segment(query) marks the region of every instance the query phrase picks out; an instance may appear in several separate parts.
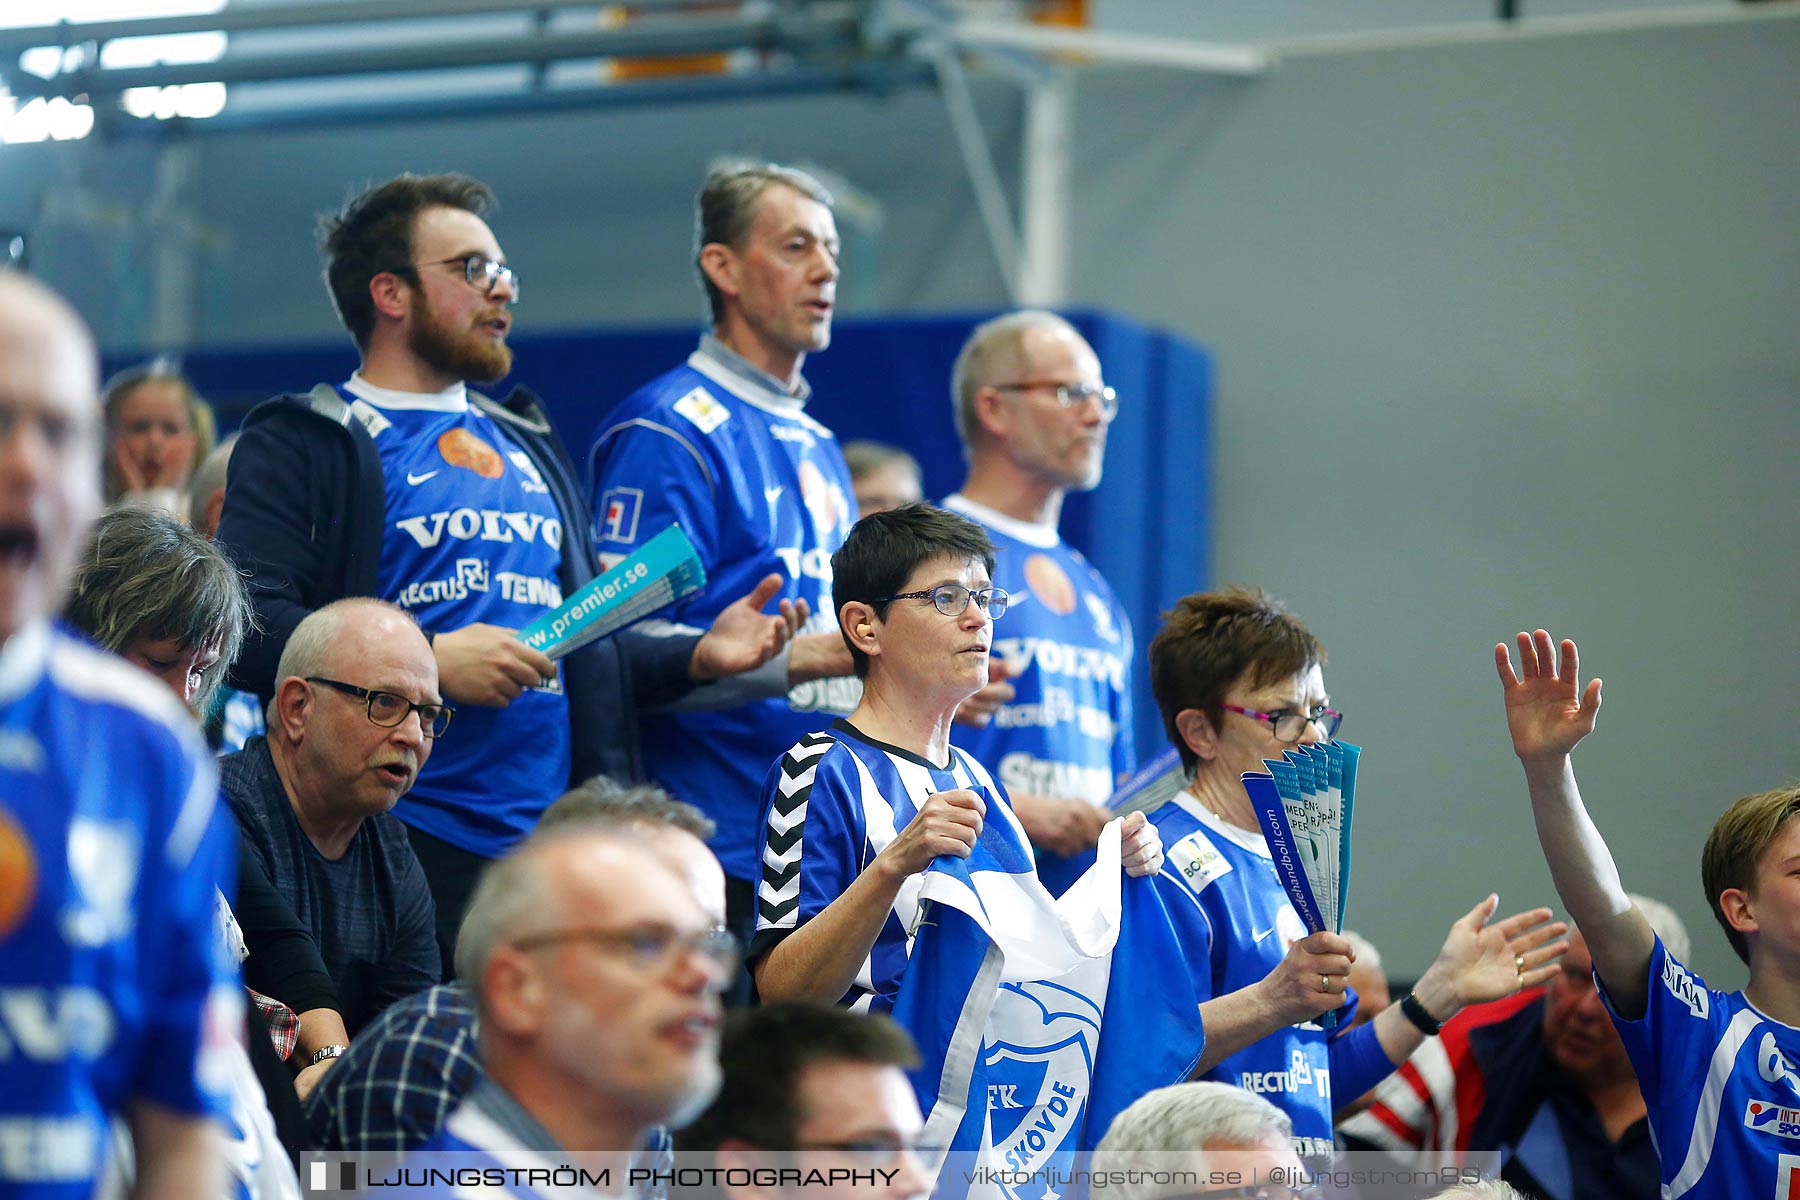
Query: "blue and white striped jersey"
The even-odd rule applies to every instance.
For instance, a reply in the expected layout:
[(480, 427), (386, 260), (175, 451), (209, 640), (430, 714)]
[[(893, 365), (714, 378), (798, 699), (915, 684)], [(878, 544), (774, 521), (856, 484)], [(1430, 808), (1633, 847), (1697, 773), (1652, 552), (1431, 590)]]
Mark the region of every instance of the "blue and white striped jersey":
[[(832, 431), (805, 414), (801, 400), (781, 394), (715, 353), (711, 338), (681, 366), (649, 383), (622, 403), (602, 424), (590, 451), (596, 546), (608, 566), (672, 524), (680, 524), (705, 566), (707, 585), (673, 609), (673, 619), (701, 629), (773, 571), (786, 579), (779, 597), (807, 602), (813, 614), (804, 632), (836, 632), (830, 557), (842, 544), (855, 517), (848, 469)], [(857, 680), (850, 678), (802, 683), (783, 695), (720, 710), (645, 716), (640, 726), (648, 772), (676, 797), (702, 808), (718, 827), (710, 843), (729, 877), (755, 882), (762, 839), (758, 819), (759, 785), (768, 764), (796, 739), (853, 710), (861, 694)]]
[[(1282, 887), (1264, 836), (1226, 823), (1184, 790), (1148, 814), (1159, 830), (1165, 850), (1164, 866), (1155, 878), (1184, 953), (1197, 1000), (1202, 1003), (1260, 982), (1285, 956), (1290, 944), (1306, 936), (1306, 929)], [(1328, 1033), (1311, 1021), (1286, 1028), (1219, 1061), (1204, 1077), (1260, 1094), (1292, 1118), (1297, 1152), (1307, 1159), (1332, 1156), (1332, 1091)], [(1353, 991), (1340, 1011), (1340, 1030), (1347, 1028), (1356, 998)]]
[[(392, 392), (355, 378), (340, 391), (369, 431), (382, 461), (386, 502), (377, 594), (411, 612), (426, 630), (454, 630), (478, 622), (519, 629), (561, 605), (562, 518), (535, 464), (499, 423), (468, 402), (464, 389), (429, 395)], [(483, 857), (499, 857), (530, 830), (546, 806), (567, 786), (570, 768), (570, 728), (560, 671), (549, 686), (529, 688), (504, 708), (462, 705), (446, 736), (436, 741), (414, 787), (395, 808), (395, 816), (427, 833)]]
[(242, 1029), (242, 990), (215, 927), (215, 892), (229, 868), (229, 827), (214, 823), (218, 780), (192, 718), (164, 687), (112, 656), (39, 624), (12, 635), (0, 653), (0, 1195), (28, 1200), (88, 1197), (105, 1162), (109, 1119), (140, 1099), (184, 1115), (226, 1115), (230, 1048)]
[(1725, 1200), (1736, 1197), (1800, 1200), (1800, 1030), (1761, 1014), (1738, 992), (1715, 991), (1670, 955), (1658, 937), (1648, 965), (1648, 1005), (1643, 1018), (1631, 1022), (1617, 1016), (1601, 982), (1601, 992), (1636, 1070), (1663, 1172), (1663, 1195), (1670, 1200)]
[[(868, 738), (843, 719), (826, 730), (801, 739), (770, 771), (764, 785), (763, 804), (765, 837), (752, 958), (761, 956), (832, 903), (908, 823), (931, 793), (960, 789), (972, 790), (986, 804), (986, 821), (1010, 821), (1017, 831), (1016, 846), (1028, 845), (1001, 790), (976, 760), (952, 746), (948, 763), (941, 767), (901, 748)], [(921, 875), (907, 879), (852, 987), (840, 1002), (860, 1010), (891, 1010), (918, 925)], [(1032, 869), (1028, 859), (1011, 869)]]
[[(994, 629), (992, 653), (1012, 667), (1013, 700), (999, 708), (987, 727), (958, 731), (964, 749), (991, 769), (1010, 794), (1029, 793), (1105, 805), (1121, 779), (1136, 769), (1131, 698), (1133, 639), (1129, 619), (1106, 580), (1080, 553), (1063, 542), (1053, 528), (1027, 524), (952, 494), (943, 506), (983, 525), (997, 548), (993, 584), (1010, 592), (1009, 607)], [(1053, 895), (1061, 895), (1094, 861), (1093, 851), (1065, 858), (1038, 851), (1038, 875)]]

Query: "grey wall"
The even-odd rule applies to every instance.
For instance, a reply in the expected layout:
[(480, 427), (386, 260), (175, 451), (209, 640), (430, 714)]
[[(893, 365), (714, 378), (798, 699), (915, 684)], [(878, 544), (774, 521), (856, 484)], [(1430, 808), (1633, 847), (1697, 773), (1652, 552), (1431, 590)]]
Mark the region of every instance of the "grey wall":
[[(1216, 561), (1193, 578), (1262, 584), (1289, 600), (1332, 648), (1328, 682), (1367, 756), (1351, 915), (1406, 975), (1424, 968), (1449, 919), (1492, 886), (1515, 908), (1551, 897), (1503, 730), (1489, 653), (1494, 640), (1536, 623), (1576, 636), (1609, 687), (1600, 730), (1578, 758), (1591, 803), (1635, 887), (1675, 901), (1696, 933), (1698, 967), (1726, 983), (1737, 977), (1698, 892), (1697, 846), (1723, 802), (1800, 774), (1793, 681), (1800, 638), (1800, 527), (1793, 463), (1800, 446), (1800, 362), (1793, 325), (1800, 302), (1799, 168), (1789, 116), (1800, 51), (1800, 21), (1290, 60), (1268, 79), (1222, 83), (1163, 71), (1084, 73), (1076, 134), (1075, 297), (1183, 331), (1218, 355)], [(310, 221), (357, 183), (402, 169), (466, 169), (494, 182), (505, 204), (496, 228), (528, 284), (520, 319), (535, 328), (693, 319), (700, 307), (686, 271), (689, 195), (710, 155), (739, 150), (828, 163), (885, 204), (889, 221), (846, 284), (850, 312), (994, 305), (1003, 302), (940, 107), (919, 93), (882, 100), (805, 99), (500, 121), (205, 138), (198, 144), (199, 215), (221, 235), (206, 267), (198, 332), (209, 345), (338, 337), (317, 276)], [(118, 347), (140, 342), (146, 301), (131, 287), (159, 230), (142, 214), (155, 164), (140, 145), (0, 146), (0, 224), (37, 223), (39, 263)], [(1017, 153), (1018, 107), (1004, 87), (982, 88), (983, 115), (1005, 163)], [(117, 219), (111, 225), (35, 219), (80, 194)]]
[(1288, 600), (1331, 648), (1327, 684), (1348, 718), (1343, 735), (1366, 747), (1350, 917), (1411, 975), (1425, 966), (1450, 917), (1496, 887), (1509, 907), (1553, 901), (1502, 722), (1491, 646), (1535, 624), (1579, 639), (1586, 668), (1607, 681), (1599, 730), (1576, 756), (1587, 798), (1634, 888), (1675, 902), (1696, 938), (1698, 967), (1733, 987), (1740, 976), (1700, 894), (1697, 850), (1728, 800), (1800, 776), (1793, 683), (1800, 660), (1800, 402), (1794, 314), (1800, 305), (1800, 168), (1786, 104), (1800, 61), (1800, 22), (1292, 60), (1266, 81), (1221, 85), (1158, 72), (1083, 76), (1074, 275), (1084, 302), (1112, 305), (1191, 334), (1218, 355), (1215, 580), (1261, 584)]

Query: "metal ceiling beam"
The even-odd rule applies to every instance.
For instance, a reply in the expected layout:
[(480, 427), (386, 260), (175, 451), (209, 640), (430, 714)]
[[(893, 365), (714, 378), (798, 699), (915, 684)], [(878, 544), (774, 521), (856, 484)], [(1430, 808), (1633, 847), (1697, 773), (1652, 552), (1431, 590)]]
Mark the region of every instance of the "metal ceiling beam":
[[(282, 29), (570, 10), (595, 10), (602, 6), (599, 0), (361, 0), (350, 3), (332, 2), (266, 5), (253, 7), (232, 6), (215, 13), (92, 22), (63, 22), (33, 27), (0, 30), (0, 54), (10, 55), (41, 46), (67, 47), (131, 37), (175, 35), (208, 32), (238, 33)], [(693, 0), (633, 0), (634, 9), (677, 9)]]
[(641, 81), (627, 84), (482, 95), (451, 95), (400, 101), (298, 105), (272, 109), (232, 105), (217, 116), (198, 121), (121, 119), (106, 125), (106, 137), (159, 140), (175, 133), (192, 138), (257, 131), (301, 131), (382, 124), (472, 120), (762, 98), (849, 91), (877, 95), (934, 84), (935, 76), (928, 65), (905, 60), (858, 63), (840, 68), (805, 68), (752, 74)]
[(986, 48), (1004, 48), (1050, 55), (1066, 55), (1078, 63), (1164, 67), (1231, 76), (1257, 77), (1268, 72), (1274, 57), (1262, 47), (1244, 44), (1218, 43), (1115, 33), (1092, 29), (1078, 29), (962, 18), (949, 24), (941, 31), (953, 44), (974, 52)]
[(834, 16), (779, 14), (759, 18), (721, 17), (655, 20), (616, 30), (441, 40), (359, 50), (230, 56), (204, 63), (111, 69), (87, 67), (46, 79), (15, 69), (4, 72), (12, 91), (17, 96), (111, 96), (136, 87), (162, 87), (207, 82), (241, 83), (536, 64), (582, 59), (651, 57), (723, 52), (743, 48), (784, 49), (804, 55), (861, 49), (862, 23), (853, 5), (836, 5)]

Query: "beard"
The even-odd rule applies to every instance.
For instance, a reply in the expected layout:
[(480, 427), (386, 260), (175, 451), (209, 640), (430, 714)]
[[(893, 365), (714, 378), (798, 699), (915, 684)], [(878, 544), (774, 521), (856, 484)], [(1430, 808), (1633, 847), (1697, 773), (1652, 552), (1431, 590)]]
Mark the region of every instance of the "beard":
[(433, 369), (466, 381), (485, 383), (502, 378), (511, 370), (512, 352), (502, 340), (492, 339), (470, 327), (459, 332), (446, 328), (428, 304), (422, 302), (418, 319), (411, 328), (408, 345), (411, 352), (421, 361)]

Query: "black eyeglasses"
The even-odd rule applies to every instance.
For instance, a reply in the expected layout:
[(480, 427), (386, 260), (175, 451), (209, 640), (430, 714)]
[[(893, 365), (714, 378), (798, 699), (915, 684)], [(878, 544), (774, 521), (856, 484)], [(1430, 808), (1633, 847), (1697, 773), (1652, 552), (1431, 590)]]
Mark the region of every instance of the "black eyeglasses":
[(455, 709), (442, 704), (414, 703), (402, 696), (390, 692), (367, 689), (340, 681), (322, 677), (305, 677), (307, 682), (325, 685), (345, 694), (366, 701), (368, 719), (377, 726), (389, 728), (400, 726), (412, 712), (418, 712), (423, 736), (434, 739), (441, 736), (449, 724)]
[(928, 590), (896, 594), (878, 598), (875, 603), (884, 603), (902, 599), (930, 599), (943, 616), (958, 617), (965, 611), (971, 599), (993, 620), (997, 620), (1005, 613), (1009, 600), (1009, 592), (993, 586), (973, 590), (959, 584), (945, 583)]
[(1296, 743), (1303, 735), (1307, 724), (1317, 725), (1327, 739), (1334, 737), (1343, 719), (1341, 712), (1322, 705), (1311, 712), (1283, 710), (1267, 713), (1229, 704), (1222, 704), (1224, 710), (1241, 714), (1270, 724), (1275, 738), (1283, 743)]
[(529, 935), (513, 940), (512, 946), (524, 950), (571, 941), (587, 942), (625, 959), (634, 968), (651, 977), (662, 978), (686, 955), (702, 955), (721, 983), (734, 979), (741, 961), (741, 950), (731, 932), (723, 926), (713, 926), (702, 930), (683, 932), (665, 925), (647, 924), (625, 929), (571, 928)]
[(480, 254), (471, 254), (423, 263), (413, 264), (395, 270), (415, 271), (422, 266), (461, 264), (468, 283), (490, 296), (500, 283), (505, 283), (511, 292), (505, 303), (510, 307), (518, 302), (520, 294), (520, 280), (518, 274), (509, 266)]
[(1010, 383), (990, 384), (994, 389), (1000, 391), (1048, 391), (1055, 397), (1060, 406), (1066, 409), (1078, 407), (1091, 400), (1096, 402), (1104, 419), (1110, 422), (1119, 410), (1116, 391), (1109, 386), (1080, 383), (1071, 384), (1052, 380), (1034, 380)]

